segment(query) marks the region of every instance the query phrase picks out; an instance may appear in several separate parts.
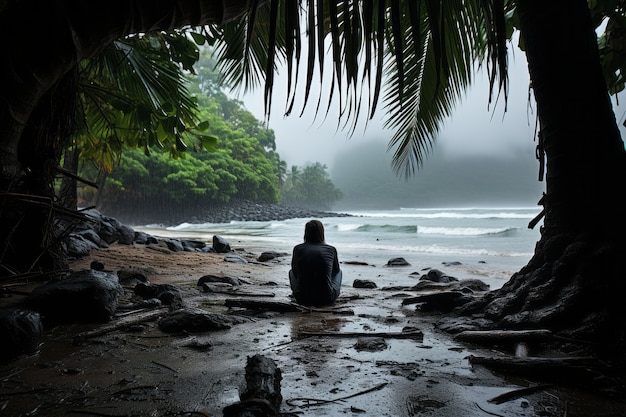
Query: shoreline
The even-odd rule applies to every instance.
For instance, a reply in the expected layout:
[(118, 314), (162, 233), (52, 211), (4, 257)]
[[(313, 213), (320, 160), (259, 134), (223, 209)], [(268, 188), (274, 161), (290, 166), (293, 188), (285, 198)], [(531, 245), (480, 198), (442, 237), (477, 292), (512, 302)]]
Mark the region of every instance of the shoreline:
[(150, 215), (145, 213), (135, 216), (127, 212), (119, 213), (113, 210), (105, 215), (118, 219), (120, 222), (133, 226), (142, 226), (150, 224), (159, 224), (170, 227), (185, 223), (229, 223), (233, 221), (277, 221), (298, 218), (350, 217), (351, 214), (336, 212), (310, 209), (286, 205), (263, 203), (257, 203), (250, 201), (241, 201), (205, 209), (200, 212), (187, 210), (179, 213), (157, 214)]
[[(259, 353), (275, 361), (282, 373), (281, 390), (283, 401), (280, 412), (317, 416), (363, 413), (370, 415), (395, 417), (425, 413), (445, 417), (488, 413), (508, 417), (548, 415), (567, 411), (583, 415), (616, 405), (590, 395), (581, 399), (577, 391), (558, 385), (498, 405), (488, 401), (498, 395), (534, 385), (529, 381), (517, 383), (468, 362), (468, 355), (494, 355), (493, 349), (458, 343), (451, 335), (437, 331), (434, 324), (438, 316), (421, 313), (401, 302), (409, 294), (401, 290), (382, 290), (383, 282), (394, 282), (394, 274), (407, 274), (409, 270), (357, 264), (341, 265), (356, 277), (373, 279), (380, 288), (354, 288), (351, 278), (343, 283), (342, 292), (332, 310), (301, 312), (277, 312), (225, 306), (228, 299), (246, 299), (243, 294), (264, 293), (265, 297), (246, 298), (255, 301), (290, 302), (288, 278), (289, 256), (278, 257), (267, 262), (256, 261), (258, 254), (237, 248), (234, 253), (246, 259), (247, 263), (225, 262), (226, 253), (156, 250), (141, 244), (122, 245), (115, 243), (70, 262), (73, 269), (88, 268), (92, 261), (99, 260), (111, 272), (132, 269), (144, 271), (151, 283), (173, 285), (180, 288), (189, 307), (235, 318), (240, 322), (228, 329), (192, 333), (164, 334), (158, 327), (159, 318), (169, 315), (167, 310), (138, 311), (122, 309), (123, 314), (106, 324), (69, 324), (47, 329), (39, 354), (1, 367), (0, 402), (11, 415), (63, 416), (69, 412), (105, 415), (187, 416), (191, 413), (220, 416), (224, 407), (239, 401), (239, 390), (244, 380), (246, 358)], [(235, 293), (206, 292), (197, 287), (198, 279), (205, 275), (236, 277), (246, 282)], [(423, 339), (332, 337), (322, 335), (382, 333), (391, 335), (400, 333), (406, 329), (423, 331)], [(114, 330), (75, 343), (75, 336), (112, 326)], [(116, 322), (152, 313), (152, 319), (136, 320), (132, 326), (114, 327)], [(302, 398), (320, 400), (316, 406), (309, 406)], [(29, 393), (38, 393), (34, 402)]]

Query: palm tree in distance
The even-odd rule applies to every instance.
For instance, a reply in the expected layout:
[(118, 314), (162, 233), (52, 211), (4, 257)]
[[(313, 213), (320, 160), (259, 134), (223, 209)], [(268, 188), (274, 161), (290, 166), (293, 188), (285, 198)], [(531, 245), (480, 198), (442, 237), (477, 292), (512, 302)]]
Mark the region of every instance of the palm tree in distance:
[[(45, 190), (28, 190), (28, 149), (20, 145), (29, 141), (39, 144), (43, 139), (38, 135), (24, 135), (44, 117), (54, 116), (62, 80), (80, 60), (94, 54), (99, 48), (127, 34), (217, 23), (217, 33), (224, 38), (215, 45), (224, 49), (226, 79), (252, 87), (265, 85), (266, 110), (270, 108), (275, 69), (281, 57), (285, 57), (289, 81), (286, 113), (292, 113), (295, 94), (304, 85), (305, 102), (313, 101), (317, 112), (325, 111), (322, 97), (308, 98), (312, 83), (331, 78), (330, 96), (340, 98), (340, 118), (354, 122), (359, 117), (371, 117), (382, 98), (389, 116), (388, 126), (397, 130), (389, 146), (395, 147), (394, 169), (409, 176), (418, 168), (444, 119), (451, 114), (455, 103), (470, 82), (476, 62), (487, 64), (495, 97), (507, 97), (506, 42), (514, 26), (520, 30), (538, 110), (539, 133), (538, 150), (546, 169), (546, 193), (542, 201), (545, 216), (541, 236), (532, 259), (500, 289), (465, 307), (464, 312), (478, 315), (467, 326), (522, 328), (547, 327), (573, 337), (587, 338), (611, 353), (623, 354), (626, 335), (624, 295), (626, 268), (621, 258), (626, 248), (623, 239), (626, 223), (622, 214), (620, 192), (624, 184), (624, 149), (607, 91), (606, 80), (616, 81), (613, 91), (622, 83), (617, 70), (605, 77), (602, 71), (615, 65), (600, 58), (595, 31), (598, 17), (610, 16), (617, 29), (624, 15), (620, 2), (595, 2), (592, 10), (585, 0), (452, 1), (352, 0), (322, 1), (198, 1), (126, 2), (94, 0), (87, 5), (59, 8), (63, 1), (28, 0), (0, 5), (0, 38), (5, 52), (0, 81), (0, 189), (5, 201), (24, 192), (45, 198)], [(13, 36), (27, 26), (41, 33), (42, 44), (26, 47)], [(302, 48), (300, 17), (306, 22), (306, 71), (303, 82), (296, 83)], [(16, 235), (14, 227), (1, 226), (0, 239)], [(331, 74), (323, 72), (326, 53), (333, 62)], [(57, 158), (58, 146), (53, 140), (45, 151)], [(1, 204), (0, 217), (7, 217), (7, 209)], [(44, 238), (34, 250), (46, 249)], [(325, 50), (325, 40), (330, 40), (330, 51)]]

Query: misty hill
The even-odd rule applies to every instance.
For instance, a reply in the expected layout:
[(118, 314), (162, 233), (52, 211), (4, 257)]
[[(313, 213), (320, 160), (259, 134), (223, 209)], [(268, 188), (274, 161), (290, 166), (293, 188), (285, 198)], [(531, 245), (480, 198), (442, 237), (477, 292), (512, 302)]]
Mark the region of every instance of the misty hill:
[(516, 157), (484, 157), (478, 156), (450, 157), (436, 149), (430, 154), (420, 170), (409, 180), (396, 176), (391, 169), (391, 152), (386, 152), (386, 144), (382, 142), (366, 142), (349, 152), (338, 154), (332, 165), (331, 176), (333, 182), (343, 193), (343, 198), (333, 206), (333, 210), (370, 209), (391, 209), (403, 207), (468, 207), (505, 206), (532, 207), (536, 205), (545, 189), (545, 182), (538, 182), (538, 162), (531, 155), (524, 153)]

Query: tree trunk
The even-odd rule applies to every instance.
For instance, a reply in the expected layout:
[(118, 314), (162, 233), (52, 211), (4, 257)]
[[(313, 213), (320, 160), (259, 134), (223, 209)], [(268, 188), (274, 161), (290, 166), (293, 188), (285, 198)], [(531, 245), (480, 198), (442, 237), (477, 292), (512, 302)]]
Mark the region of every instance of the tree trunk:
[(483, 299), (462, 308), (460, 314), (480, 313), (498, 328), (548, 328), (567, 336), (585, 339), (607, 354), (623, 355), (626, 344), (626, 311), (624, 302), (626, 270), (623, 258), (626, 248), (624, 243), (625, 219), (620, 201), (625, 179), (624, 172), (625, 152), (601, 70), (596, 38), (586, 0), (563, 0), (546, 2), (519, 0), (517, 8), (540, 122), (542, 143), (546, 157), (546, 194), (544, 198), (545, 217), (540, 240), (529, 263), (500, 289), (487, 294)]

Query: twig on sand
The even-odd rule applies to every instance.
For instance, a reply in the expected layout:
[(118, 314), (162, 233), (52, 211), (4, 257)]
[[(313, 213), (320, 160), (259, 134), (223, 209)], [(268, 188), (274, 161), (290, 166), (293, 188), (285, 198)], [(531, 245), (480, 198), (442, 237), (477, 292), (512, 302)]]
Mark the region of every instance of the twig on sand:
[[(329, 403), (337, 402), (342, 401), (358, 396), (382, 389), (388, 384), (388, 382), (384, 382), (374, 387), (346, 396), (334, 399), (326, 399), (300, 398), (296, 398), (284, 401), (290, 406), (309, 407), (321, 405)], [(297, 402), (302, 402), (302, 404), (298, 405)]]

